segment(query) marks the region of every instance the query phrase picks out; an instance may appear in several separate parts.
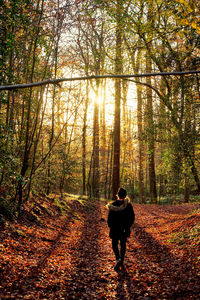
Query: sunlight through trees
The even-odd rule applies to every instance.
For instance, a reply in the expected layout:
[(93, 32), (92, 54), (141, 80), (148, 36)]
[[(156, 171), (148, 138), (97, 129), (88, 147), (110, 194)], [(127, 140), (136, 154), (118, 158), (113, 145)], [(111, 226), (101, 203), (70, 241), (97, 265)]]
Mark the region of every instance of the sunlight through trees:
[[(114, 198), (119, 185), (125, 186), (134, 201), (142, 203), (158, 203), (182, 201), (198, 198), (200, 191), (200, 167), (199, 163), (200, 143), (200, 92), (199, 75), (194, 73), (180, 76), (160, 76), (114, 79), (94, 78), (90, 80), (62, 82), (52, 85), (44, 85), (22, 89), (0, 91), (0, 196), (8, 207), (19, 212), (24, 202), (34, 193), (50, 194), (53, 190), (62, 194), (68, 192), (96, 197)], [(199, 4), (195, 2), (181, 1), (158, 1), (150, 0), (124, 1), (54, 0), (48, 1), (4, 0), (0, 12), (1, 27), (0, 80), (2, 86), (17, 84), (26, 84), (55, 78), (128, 74), (193, 71), (199, 70), (200, 64), (199, 56), (200, 52)]]

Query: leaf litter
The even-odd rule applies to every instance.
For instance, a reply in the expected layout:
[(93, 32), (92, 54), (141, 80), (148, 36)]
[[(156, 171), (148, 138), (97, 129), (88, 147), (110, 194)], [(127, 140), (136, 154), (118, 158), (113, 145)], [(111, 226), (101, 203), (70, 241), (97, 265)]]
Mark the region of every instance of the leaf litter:
[(170, 205), (161, 206), (133, 204), (136, 216), (136, 221), (132, 228), (131, 236), (128, 240), (126, 256), (124, 267), (118, 273), (114, 271), (115, 261), (111, 246), (111, 241), (108, 235), (109, 231), (106, 223), (107, 213), (104, 201), (90, 200), (90, 203), (68, 196), (65, 200), (66, 212), (61, 211), (50, 198), (42, 197), (36, 201), (40, 209), (38, 217), (32, 219), (27, 217), (33, 210), (33, 205), (28, 202), (24, 215), (19, 222), (10, 223), (1, 228), (0, 257), (0, 299), (147, 299), (198, 299), (200, 295), (200, 265), (199, 236), (200, 212), (198, 204), (191, 204), (174, 206)]

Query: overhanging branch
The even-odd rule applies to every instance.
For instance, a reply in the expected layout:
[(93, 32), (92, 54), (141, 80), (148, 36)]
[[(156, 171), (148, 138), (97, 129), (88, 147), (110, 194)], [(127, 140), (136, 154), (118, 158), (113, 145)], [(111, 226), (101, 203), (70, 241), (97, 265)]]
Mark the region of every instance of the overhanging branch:
[(58, 84), (62, 82), (75, 81), (86, 80), (99, 79), (103, 79), (110, 78), (108, 79), (122, 78), (120, 79), (127, 78), (138, 78), (145, 77), (166, 76), (176, 76), (187, 75), (196, 74), (200, 73), (200, 70), (192, 70), (192, 71), (172, 72), (160, 72), (154, 73), (134, 74), (118, 74), (114, 75), (114, 74), (103, 75), (99, 75), (95, 76), (95, 75), (90, 76), (76, 77), (69, 78), (51, 79), (33, 83), (23, 84), (10, 85), (0, 86), (0, 91), (9, 90), (14, 90), (28, 88), (40, 86), (50, 84)]

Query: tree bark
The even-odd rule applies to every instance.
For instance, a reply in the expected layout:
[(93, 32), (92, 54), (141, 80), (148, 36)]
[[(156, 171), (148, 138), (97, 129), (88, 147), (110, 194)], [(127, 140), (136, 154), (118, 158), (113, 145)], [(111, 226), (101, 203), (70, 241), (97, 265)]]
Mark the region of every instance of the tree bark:
[[(138, 138), (138, 142), (139, 162), (139, 188), (139, 195), (140, 203), (145, 203), (146, 201), (144, 193), (144, 151), (143, 132), (143, 118), (142, 114), (143, 114), (142, 88), (143, 87), (139, 84), (136, 85), (137, 91), (137, 118)], [(138, 49), (136, 64), (136, 69), (139, 70), (139, 67), (141, 59), (141, 49)]]
[[(156, 186), (155, 165), (155, 152), (154, 133), (154, 129), (153, 110), (153, 106), (152, 91), (153, 90), (148, 87), (146, 88), (147, 102), (146, 107), (147, 129), (147, 135), (148, 153), (149, 175), (150, 194), (151, 202), (153, 203), (157, 203), (157, 193)], [(150, 54), (147, 49), (146, 54), (146, 72), (152, 73), (152, 64)], [(148, 15), (148, 22), (153, 22), (152, 10), (153, 8), (153, 0), (149, 0)], [(147, 33), (149, 44), (150, 45), (151, 45), (152, 35), (151, 31)], [(149, 77), (147, 78), (146, 79), (146, 83), (151, 86), (151, 78)]]
[(86, 95), (85, 104), (83, 120), (82, 138), (82, 194), (85, 195), (86, 195), (86, 141), (87, 117), (88, 104), (89, 96), (89, 89), (88, 82), (87, 80), (86, 87)]
[(97, 82), (96, 93), (94, 107), (94, 111), (93, 130), (93, 147), (94, 151), (93, 164), (93, 169), (92, 188), (93, 196), (96, 198), (100, 197), (99, 196), (99, 187), (100, 177), (99, 179), (100, 174), (99, 169), (99, 105), (97, 100), (98, 98), (99, 86), (99, 82)]
[[(116, 78), (115, 83), (115, 104), (114, 125), (114, 147), (113, 168), (112, 182), (113, 194), (113, 199), (117, 198), (116, 197), (117, 192), (120, 185), (120, 115), (121, 93), (121, 80)], [(116, 47), (115, 68), (115, 73), (117, 74), (121, 74), (122, 72), (122, 27), (121, 18), (122, 4), (122, 0), (117, 0), (116, 17)]]
[(106, 153), (106, 123), (105, 114), (106, 90), (106, 80), (104, 80), (102, 86), (102, 93), (103, 101), (101, 107), (101, 118), (100, 122), (101, 126), (100, 133), (101, 133), (100, 146), (100, 157), (101, 165), (100, 163), (101, 173), (101, 185), (103, 194), (106, 195), (106, 188), (107, 172)]

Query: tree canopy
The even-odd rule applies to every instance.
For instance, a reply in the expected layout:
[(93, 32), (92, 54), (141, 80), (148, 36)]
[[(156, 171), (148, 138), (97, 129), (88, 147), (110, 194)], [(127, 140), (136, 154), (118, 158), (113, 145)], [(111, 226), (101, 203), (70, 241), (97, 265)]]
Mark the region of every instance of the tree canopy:
[(94, 197), (114, 198), (120, 185), (125, 186), (133, 199), (142, 203), (156, 203), (166, 201), (189, 201), (189, 197), (196, 198), (200, 192), (199, 164), (200, 138), (199, 113), (200, 104), (199, 69), (200, 65), (199, 56), (200, 47), (199, 4), (191, 1), (129, 0), (101, 1), (53, 0), (49, 1), (3, 0), (0, 10), (1, 41), (0, 50), (0, 154), (0, 196), (8, 207), (18, 212), (32, 193), (50, 193), (57, 190), (62, 196), (64, 192), (82, 193)]

